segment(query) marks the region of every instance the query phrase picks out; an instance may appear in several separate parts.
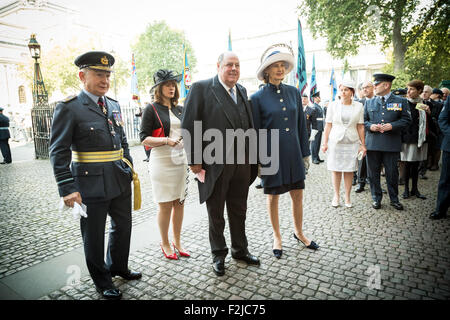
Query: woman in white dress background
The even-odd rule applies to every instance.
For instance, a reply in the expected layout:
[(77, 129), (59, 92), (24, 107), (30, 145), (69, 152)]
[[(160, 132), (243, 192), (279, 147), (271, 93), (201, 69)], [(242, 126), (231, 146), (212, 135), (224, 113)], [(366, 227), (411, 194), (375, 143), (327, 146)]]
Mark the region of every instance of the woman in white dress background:
[(353, 176), (353, 172), (357, 171), (357, 160), (366, 154), (364, 127), (364, 108), (361, 103), (353, 100), (355, 93), (355, 85), (353, 81), (349, 80), (344, 80), (339, 87), (339, 93), (340, 99), (334, 101), (329, 104), (326, 117), (326, 125), (324, 131), (324, 140), (322, 150), (325, 154), (328, 150), (327, 159), (327, 169), (332, 172), (332, 181), (334, 189), (334, 196), (332, 202), (332, 207), (338, 207), (340, 200), (340, 186), (343, 174), (344, 177), (345, 197), (345, 207), (352, 207), (350, 196)]
[[(154, 201), (158, 203), (159, 208), (157, 217), (161, 238), (161, 250), (166, 258), (178, 260), (177, 251), (180, 256), (188, 257), (191, 255), (181, 246), (181, 233), (184, 211), (184, 204), (188, 174), (187, 158), (182, 144), (181, 133), (181, 127), (182, 107), (177, 105), (179, 96), (179, 92), (177, 84), (181, 79), (181, 75), (174, 75), (172, 71), (161, 69), (156, 72), (154, 76), (155, 84), (151, 90), (155, 89), (155, 102), (146, 106), (143, 113), (140, 134), (140, 138), (143, 145), (153, 147), (149, 163), (149, 171)], [(153, 131), (163, 127), (163, 136), (152, 136)], [(173, 242), (169, 242), (169, 228), (172, 219)]]

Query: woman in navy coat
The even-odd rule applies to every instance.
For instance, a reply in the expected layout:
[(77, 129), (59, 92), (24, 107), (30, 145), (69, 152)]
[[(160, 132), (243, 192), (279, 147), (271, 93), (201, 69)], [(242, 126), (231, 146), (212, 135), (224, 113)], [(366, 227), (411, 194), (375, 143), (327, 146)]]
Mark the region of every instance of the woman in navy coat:
[(263, 169), (272, 164), (262, 165), (261, 179), (264, 193), (268, 195), (268, 208), (274, 236), (273, 251), (275, 257), (280, 258), (282, 254), (282, 245), (278, 214), (278, 205), (279, 195), (289, 191), (291, 197), (294, 223), (294, 238), (301, 242), (310, 249), (317, 249), (318, 245), (304, 236), (302, 228), (303, 222), (303, 190), (305, 186), (305, 170), (309, 165), (310, 150), (308, 144), (308, 136), (305, 117), (302, 106), (300, 93), (296, 88), (282, 83), (285, 76), (294, 68), (294, 54), (281, 52), (284, 47), (270, 46), (263, 55), (262, 63), (257, 72), (258, 79), (264, 81), (265, 85), (261, 89), (251, 96), (255, 129), (267, 129), (267, 149), (272, 159), (277, 155), (271, 153), (277, 151), (276, 145), (272, 150), (271, 141), (271, 130), (278, 130), (279, 135), (278, 148), (279, 169), (273, 174), (265, 175)]

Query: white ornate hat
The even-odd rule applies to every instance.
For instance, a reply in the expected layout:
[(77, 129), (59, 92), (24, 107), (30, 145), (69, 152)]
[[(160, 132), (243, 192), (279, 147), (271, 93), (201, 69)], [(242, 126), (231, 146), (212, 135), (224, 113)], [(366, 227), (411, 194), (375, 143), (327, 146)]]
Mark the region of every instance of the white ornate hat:
[(262, 81), (264, 80), (264, 72), (267, 67), (276, 62), (282, 61), (286, 63), (286, 75), (293, 70), (295, 62), (293, 51), (289, 45), (280, 43), (282, 44), (276, 44), (271, 46), (265, 51), (261, 57), (261, 64), (257, 71), (257, 78)]

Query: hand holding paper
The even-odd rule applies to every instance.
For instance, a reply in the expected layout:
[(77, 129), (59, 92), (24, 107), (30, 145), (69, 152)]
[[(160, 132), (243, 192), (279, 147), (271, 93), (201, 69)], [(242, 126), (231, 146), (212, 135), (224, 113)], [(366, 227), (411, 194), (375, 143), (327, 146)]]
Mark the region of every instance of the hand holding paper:
[(199, 182), (200, 181), (202, 183), (204, 183), (205, 179), (205, 171), (204, 169), (200, 169), (202, 170), (196, 174), (196, 176)]

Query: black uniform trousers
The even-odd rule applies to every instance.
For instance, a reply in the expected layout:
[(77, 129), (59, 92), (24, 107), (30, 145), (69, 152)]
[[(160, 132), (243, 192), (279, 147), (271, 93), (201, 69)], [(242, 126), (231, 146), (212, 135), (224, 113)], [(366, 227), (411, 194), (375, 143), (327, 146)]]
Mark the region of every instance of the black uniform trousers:
[(209, 239), (214, 263), (219, 258), (224, 259), (228, 253), (228, 249), (224, 235), (225, 222), (224, 215), (224, 209), (226, 204), (231, 240), (231, 252), (233, 257), (241, 257), (248, 254), (248, 244), (245, 229), (245, 225), (247, 206), (247, 199), (251, 174), (251, 166), (248, 164), (225, 164), (222, 173), (216, 181), (213, 192), (210, 197), (206, 200), (209, 222)]
[[(128, 261), (130, 245), (132, 221), (131, 214), (131, 183), (122, 194), (115, 198), (107, 201), (93, 202), (86, 202), (88, 218), (81, 218), (80, 222), (85, 254), (86, 262), (89, 272), (96, 286), (101, 289), (108, 289), (113, 287), (111, 276), (111, 272), (122, 272), (128, 270)], [(111, 220), (111, 224), (109, 234), (109, 239), (106, 264), (104, 260), (105, 251), (104, 247), (106, 219), (109, 213)]]
[(358, 167), (357, 176), (357, 180), (360, 185), (364, 187), (366, 183), (367, 175), (367, 159), (366, 155), (363, 159), (359, 160), (358, 161)]
[(445, 215), (450, 207), (450, 152), (446, 151), (442, 151), (442, 165), (439, 183), (438, 186), (438, 191), (436, 207), (436, 211), (438, 214)]
[(401, 154), (397, 152), (371, 151), (367, 151), (367, 168), (370, 184), (371, 193), (373, 201), (381, 202), (382, 198), (381, 179), (381, 165), (383, 164), (385, 168), (385, 173), (388, 192), (391, 202), (399, 202), (398, 197), (398, 170), (397, 163)]
[(314, 138), (314, 139), (311, 143), (311, 154), (312, 160), (319, 160), (319, 154), (321, 143), (322, 135), (322, 131), (318, 131)]
[(0, 139), (0, 149), (4, 160), (3, 161), (7, 163), (11, 163), (12, 161), (11, 152), (10, 147), (8, 141), (9, 137), (8, 139)]

